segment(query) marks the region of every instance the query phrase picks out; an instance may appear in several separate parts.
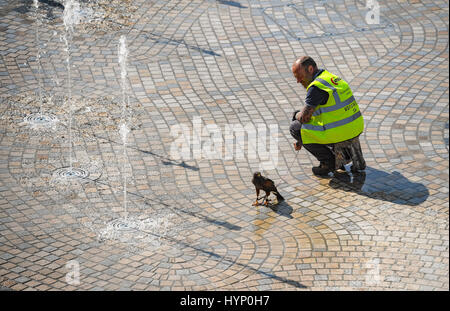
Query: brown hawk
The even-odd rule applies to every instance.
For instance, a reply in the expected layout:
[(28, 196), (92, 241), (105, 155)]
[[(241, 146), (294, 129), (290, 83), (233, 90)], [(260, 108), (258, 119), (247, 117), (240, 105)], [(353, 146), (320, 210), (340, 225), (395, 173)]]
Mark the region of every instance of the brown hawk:
[(276, 195), (278, 203), (279, 203), (285, 200), (284, 199), (278, 191), (274, 183), (271, 179), (262, 176), (260, 172), (255, 172), (253, 176), (252, 182), (255, 186), (256, 192), (256, 196), (257, 196), (256, 200), (253, 204), (253, 206), (255, 206), (259, 205), (259, 196), (260, 190), (261, 190), (265, 191), (266, 195), (265, 195), (263, 204), (267, 206), (268, 204), (268, 197), (272, 191), (275, 195)]

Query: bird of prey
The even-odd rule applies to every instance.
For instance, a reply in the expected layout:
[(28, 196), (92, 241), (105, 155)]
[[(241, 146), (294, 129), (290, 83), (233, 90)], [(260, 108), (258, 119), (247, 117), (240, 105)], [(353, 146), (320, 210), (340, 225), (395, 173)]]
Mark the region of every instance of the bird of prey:
[(278, 203), (279, 203), (284, 200), (284, 199), (278, 191), (274, 183), (271, 179), (262, 176), (260, 172), (255, 172), (253, 176), (252, 182), (255, 186), (256, 192), (256, 197), (257, 195), (256, 201), (251, 205), (255, 206), (259, 205), (259, 196), (260, 190), (261, 190), (265, 191), (266, 195), (265, 195), (263, 204), (267, 206), (268, 204), (268, 197), (272, 191), (275, 195), (276, 195)]

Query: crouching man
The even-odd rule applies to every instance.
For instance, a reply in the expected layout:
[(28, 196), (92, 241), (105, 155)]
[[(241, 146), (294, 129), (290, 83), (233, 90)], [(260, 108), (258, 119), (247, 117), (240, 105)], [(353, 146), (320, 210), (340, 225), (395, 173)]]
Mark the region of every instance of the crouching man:
[(298, 83), (302, 84), (307, 91), (304, 110), (294, 112), (290, 129), (290, 133), (296, 140), (294, 147), (297, 151), (303, 147), (319, 161), (321, 165), (311, 168), (314, 175), (325, 176), (339, 168), (345, 169), (343, 165), (353, 161), (352, 171), (365, 169), (365, 162), (362, 156), (358, 137), (363, 132), (364, 124), (362, 115), (350, 88), (346, 82), (337, 76), (325, 70), (318, 68), (314, 60), (308, 56), (303, 56), (295, 61), (292, 67), (292, 71)]

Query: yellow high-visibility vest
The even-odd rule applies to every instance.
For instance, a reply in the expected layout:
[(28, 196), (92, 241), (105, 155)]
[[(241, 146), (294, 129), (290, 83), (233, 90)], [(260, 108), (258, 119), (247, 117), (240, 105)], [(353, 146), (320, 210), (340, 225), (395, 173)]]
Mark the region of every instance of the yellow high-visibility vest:
[(329, 96), (325, 105), (318, 105), (315, 109), (309, 122), (302, 125), (301, 134), (303, 144), (309, 144), (313, 143), (320, 144), (328, 144), (341, 142), (355, 137), (361, 134), (364, 128), (364, 121), (358, 105), (347, 82), (325, 70), (308, 85), (307, 90), (313, 85), (327, 92)]

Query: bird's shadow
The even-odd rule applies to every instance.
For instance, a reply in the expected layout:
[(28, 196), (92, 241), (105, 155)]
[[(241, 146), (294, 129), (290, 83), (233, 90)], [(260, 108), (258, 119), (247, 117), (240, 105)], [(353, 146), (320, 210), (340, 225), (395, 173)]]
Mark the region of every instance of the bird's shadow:
[(291, 219), (294, 217), (290, 214), (292, 214), (293, 210), (292, 206), (285, 200), (284, 201), (274, 204), (273, 203), (269, 203), (269, 204), (267, 207), (271, 209), (272, 211), (281, 216), (287, 217), (287, 218)]

